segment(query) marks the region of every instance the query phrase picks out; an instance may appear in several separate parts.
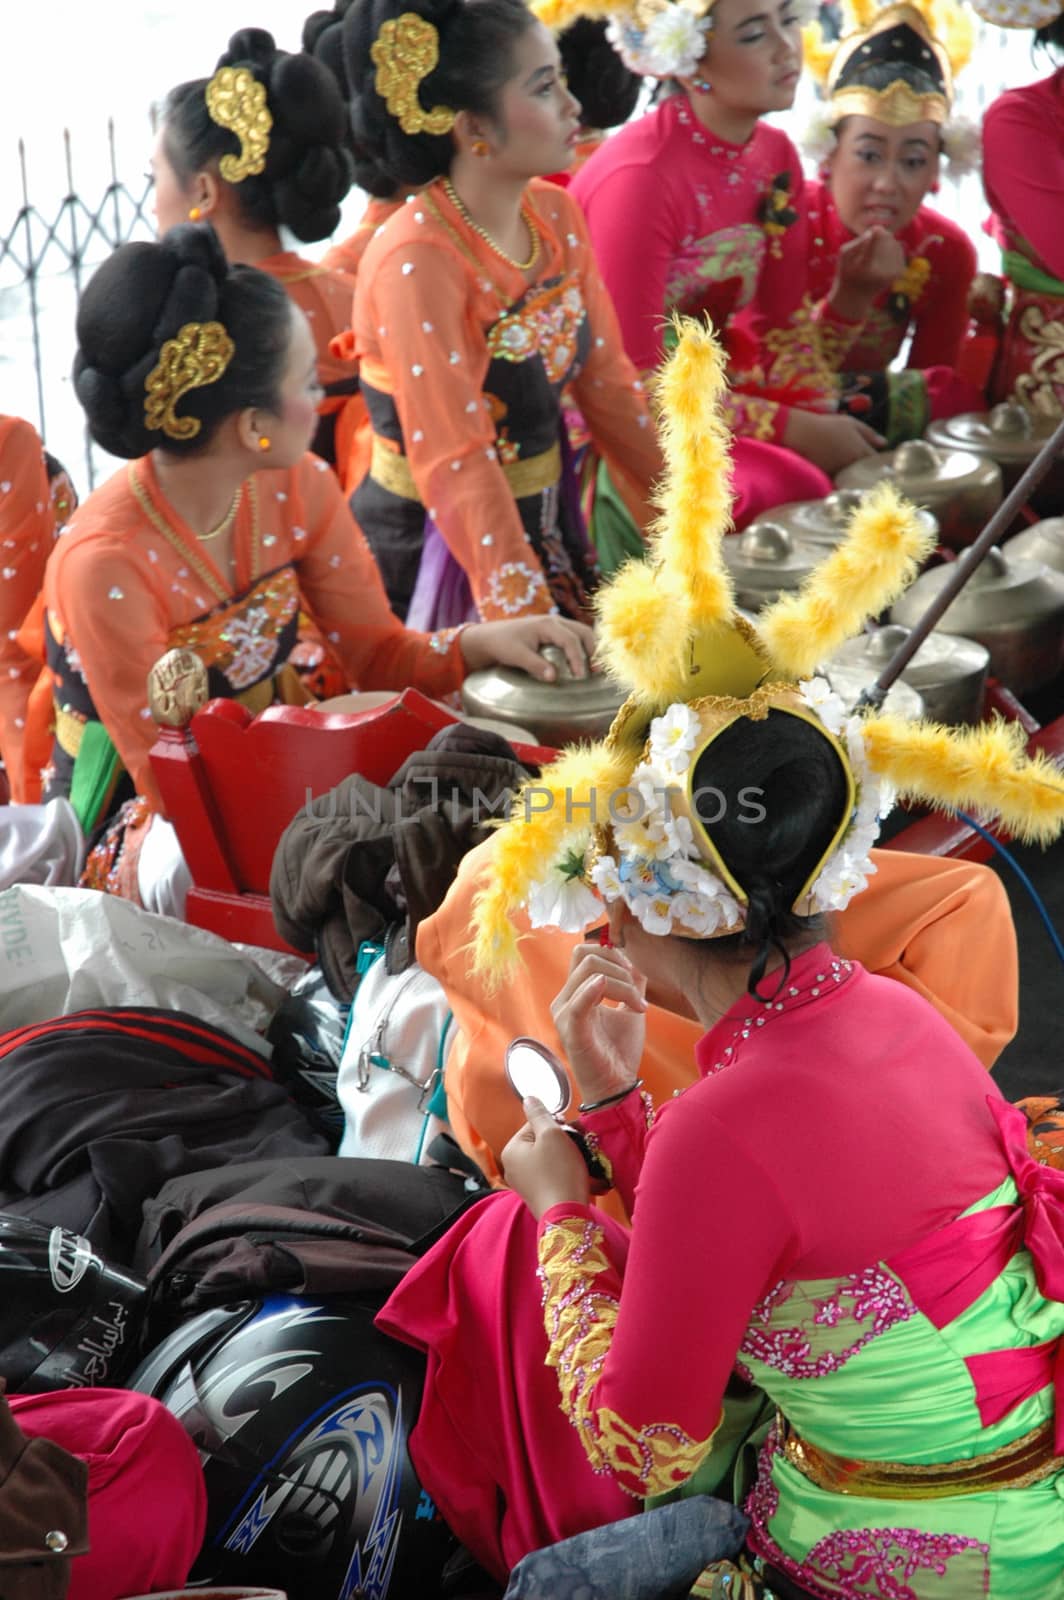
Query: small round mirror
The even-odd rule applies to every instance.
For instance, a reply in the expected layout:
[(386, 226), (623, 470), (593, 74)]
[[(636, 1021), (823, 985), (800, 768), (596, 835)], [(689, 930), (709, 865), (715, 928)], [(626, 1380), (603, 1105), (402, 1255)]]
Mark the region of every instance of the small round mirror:
[(506, 1048), (505, 1071), (513, 1089), (520, 1099), (531, 1097), (538, 1098), (551, 1115), (560, 1116), (567, 1108), (571, 1099), (571, 1086), (565, 1069), (554, 1053), (541, 1043), (529, 1037), (518, 1037)]

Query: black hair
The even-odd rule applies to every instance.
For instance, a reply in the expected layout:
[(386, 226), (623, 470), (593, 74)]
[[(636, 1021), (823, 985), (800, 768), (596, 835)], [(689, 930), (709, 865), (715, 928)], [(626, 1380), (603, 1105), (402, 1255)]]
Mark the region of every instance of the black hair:
[(1044, 50), (1055, 59), (1060, 54), (1064, 54), (1064, 11), (1051, 22), (1036, 30), (1034, 36), (1034, 48)]
[(333, 10), (316, 10), (307, 17), (303, 27), (301, 39), (303, 51), (312, 56), (331, 72), (346, 106), (351, 95), (344, 58), (342, 35), (343, 19), (355, 0), (334, 0)]
[(580, 18), (558, 36), (558, 45), (569, 88), (581, 105), (581, 121), (585, 127), (605, 130), (626, 122), (635, 109), (643, 82), (642, 78), (627, 67), (607, 37), (607, 22), (598, 19)]
[(354, 180), (358, 187), (377, 198), (390, 199), (396, 197), (400, 187), (389, 174), (381, 169), (371, 154), (358, 144), (354, 137), (350, 114), (351, 87), (348, 75), (343, 40), (343, 19), (357, 0), (334, 0), (333, 11), (316, 11), (309, 16), (304, 24), (302, 39), (303, 49), (312, 55), (333, 73), (345, 104), (345, 127), (347, 143), (353, 162)]
[(419, 102), (427, 110), (439, 105), (491, 119), (496, 115), (499, 92), (513, 75), (513, 46), (537, 21), (523, 0), (360, 0), (348, 10), (343, 27), (345, 58), (351, 93), (351, 123), (356, 149), (356, 181), (373, 195), (388, 196), (398, 187), (419, 188), (448, 172), (454, 155), (453, 135), (405, 134), (375, 89), (375, 66), (369, 53), (384, 23), (412, 11), (439, 30), (439, 63), (419, 84)]
[[(264, 171), (232, 186), (248, 225), (265, 229), (284, 226), (305, 243), (330, 237), (340, 221), (340, 204), (352, 184), (353, 166), (348, 147), (344, 99), (332, 72), (311, 54), (278, 51), (271, 34), (261, 29), (245, 29), (233, 35), (217, 66), (246, 67), (265, 88), (272, 121)], [(240, 142), (236, 134), (211, 120), (206, 101), (207, 78), (180, 85), (170, 93), (164, 107), (164, 148), (179, 179), (187, 184), (197, 171), (218, 163), (224, 154), (239, 154)]]
[[(292, 305), (281, 283), (252, 267), (229, 265), (215, 234), (208, 225), (181, 224), (158, 241), (123, 244), (93, 275), (79, 303), (76, 325), (77, 349), (73, 371), (74, 385), (93, 439), (109, 453), (128, 459), (138, 458), (157, 448), (175, 455), (194, 455), (207, 447), (223, 418), (247, 407), (276, 411), (291, 338)], [(198, 418), (202, 427), (188, 440), (173, 439), (161, 429), (148, 429), (145, 417), (146, 380), (159, 361), (161, 349), (186, 323), (220, 321), (236, 348), (222, 377), (182, 396), (177, 415)]]
[(714, 941), (715, 950), (753, 959), (747, 983), (748, 992), (763, 1000), (758, 991), (772, 950), (784, 956), (782, 987), (790, 970), (788, 943), (819, 931), (820, 918), (797, 915), (791, 908), (832, 840), (846, 809), (847, 782), (839, 757), (827, 740), (802, 718), (773, 708), (762, 721), (739, 717), (714, 740), (695, 763), (693, 786), (699, 816), (727, 868), (748, 896), (747, 921), (740, 933)]

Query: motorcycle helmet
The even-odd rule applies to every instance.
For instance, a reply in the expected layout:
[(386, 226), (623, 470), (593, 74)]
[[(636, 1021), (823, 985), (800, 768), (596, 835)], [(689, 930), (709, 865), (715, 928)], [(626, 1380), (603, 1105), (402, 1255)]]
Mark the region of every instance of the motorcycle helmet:
[(332, 1297), (324, 1301), (278, 1296), (204, 1312), (171, 1334), (138, 1368), (129, 1385), (160, 1400), (178, 1417), (201, 1452), (208, 1498), (207, 1533), (191, 1581), (219, 1584), (271, 1584), (287, 1591), (290, 1600), (401, 1600), (438, 1595), (441, 1571), (457, 1544), (410, 1465), (406, 1441), (419, 1409), (425, 1371), (422, 1356), (374, 1329), (375, 1309), (353, 1297)]
[(0, 1331), (0, 1375), (5, 1379), (8, 1393), (33, 1393), (98, 1386), (121, 1387), (137, 1358), (139, 1337), (146, 1306), (146, 1285), (134, 1276), (105, 1263), (88, 1240), (65, 1229), (18, 1216), (0, 1213), (0, 1305), (7, 1332)]

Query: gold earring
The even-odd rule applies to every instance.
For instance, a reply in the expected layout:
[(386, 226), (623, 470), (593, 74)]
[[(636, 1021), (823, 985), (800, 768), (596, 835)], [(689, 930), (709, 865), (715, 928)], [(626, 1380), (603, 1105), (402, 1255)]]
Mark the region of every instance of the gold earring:
[(481, 138), (474, 140), (471, 147), (473, 155), (479, 158), (487, 157), (489, 151), (488, 142)]
[(272, 442), (268, 436), (260, 436), (258, 443), (259, 450), (264, 452), (270, 450)]
[(197, 206), (193, 206), (188, 213), (189, 221), (195, 223), (202, 219), (203, 214), (201, 208)]

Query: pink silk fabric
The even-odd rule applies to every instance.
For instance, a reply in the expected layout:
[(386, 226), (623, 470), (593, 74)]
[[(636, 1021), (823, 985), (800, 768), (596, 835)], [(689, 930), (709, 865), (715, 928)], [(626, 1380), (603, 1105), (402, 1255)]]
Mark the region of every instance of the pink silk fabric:
[[(945, 1327), (981, 1296), (1020, 1247), (1031, 1251), (1039, 1290), (1048, 1299), (1064, 1302), (1064, 1173), (1034, 1161), (1027, 1147), (1026, 1120), (1020, 1110), (993, 1095), (986, 1101), (998, 1126), (1009, 1167), (1021, 1197), (1018, 1207), (1000, 1206), (962, 1217), (911, 1248), (893, 1256), (887, 1265), (902, 1281), (917, 1308), (938, 1328)], [(965, 1360), (975, 1385), (980, 1416), (984, 1426), (1000, 1420), (1016, 1406), (1052, 1382), (1056, 1393), (1055, 1452), (1064, 1455), (1064, 1342), (1058, 1339), (1038, 1345), (978, 1354)]]

